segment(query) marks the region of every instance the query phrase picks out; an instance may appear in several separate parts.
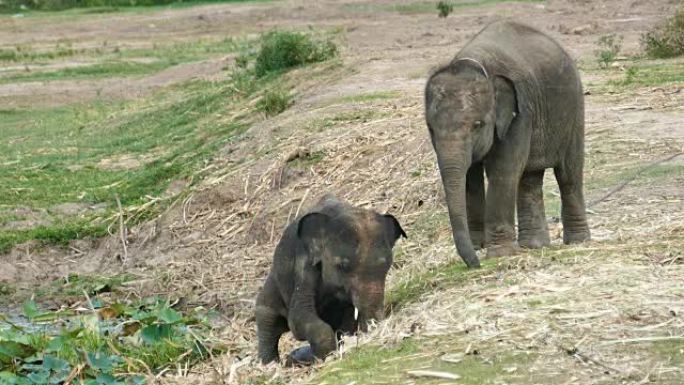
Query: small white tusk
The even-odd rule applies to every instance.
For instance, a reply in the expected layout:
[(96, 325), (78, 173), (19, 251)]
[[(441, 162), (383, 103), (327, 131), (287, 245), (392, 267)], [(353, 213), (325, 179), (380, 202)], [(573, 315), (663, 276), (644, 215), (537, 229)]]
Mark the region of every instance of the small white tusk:
[(358, 308), (354, 307), (354, 317), (355, 321), (358, 321), (358, 317), (359, 313)]

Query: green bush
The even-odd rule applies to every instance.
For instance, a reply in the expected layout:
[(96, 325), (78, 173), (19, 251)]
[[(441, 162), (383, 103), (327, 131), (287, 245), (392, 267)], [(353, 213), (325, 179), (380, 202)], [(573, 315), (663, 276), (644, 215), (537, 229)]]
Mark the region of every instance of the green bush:
[(258, 110), (264, 112), (267, 116), (271, 116), (276, 115), (286, 110), (291, 103), (291, 96), (287, 92), (277, 89), (267, 91), (263, 97), (258, 101), (256, 106)]
[[(48, 11), (56, 11), (74, 8), (97, 7), (122, 7), (145, 6), (166, 5), (174, 3), (190, 3), (204, 1), (212, 1), (212, 0), (0, 0), (0, 13), (15, 12), (26, 9)], [(214, 0), (213, 1), (234, 2), (240, 0)]]
[(684, 8), (682, 8), (663, 24), (650, 31), (643, 35), (641, 40), (647, 55), (653, 58), (667, 58), (684, 55)]
[(601, 36), (597, 43), (600, 49), (595, 52), (599, 63), (602, 67), (606, 67), (616, 59), (621, 49), (622, 45), (622, 37), (614, 34)]
[(437, 4), (437, 8), (439, 13), (439, 17), (444, 18), (445, 18), (453, 11), (454, 5), (446, 1), (441, 1)]
[(256, 76), (261, 77), (271, 72), (280, 71), (305, 64), (319, 62), (335, 57), (338, 53), (336, 45), (330, 41), (316, 41), (306, 34), (302, 33), (282, 31), (271, 31), (262, 36), (261, 41), (261, 46), (256, 58), (255, 66)]

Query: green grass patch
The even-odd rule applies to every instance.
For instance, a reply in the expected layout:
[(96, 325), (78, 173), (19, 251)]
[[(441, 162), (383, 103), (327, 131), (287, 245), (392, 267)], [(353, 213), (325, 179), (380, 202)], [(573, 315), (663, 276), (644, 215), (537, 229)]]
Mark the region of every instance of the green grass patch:
[[(508, 383), (522, 384), (539, 383), (540, 378), (527, 370), (536, 358), (536, 354), (525, 352), (501, 352), (493, 346), (488, 350), (488, 346), (480, 347), (468, 354), (462, 354), (467, 349), (459, 340), (458, 334), (424, 340), (408, 339), (392, 347), (367, 346), (353, 351), (340, 360), (324, 368), (314, 382), (330, 385), (345, 385), (353, 382), (362, 383), (398, 383), (445, 384), (445, 379), (425, 377), (417, 379), (407, 372), (414, 370), (429, 370), (455, 374), (461, 377), (457, 382), (461, 384), (474, 385)], [(445, 355), (459, 357), (460, 362), (448, 362), (440, 358)]]
[(216, 3), (237, 3), (259, 1), (265, 0), (4, 0), (0, 5), (0, 13), (10, 13), (32, 11), (46, 11), (50, 12), (67, 10), (75, 8), (84, 8), (90, 10), (95, 10), (90, 13), (102, 13), (119, 11), (119, 8), (129, 8), (169, 6), (173, 7)]
[[(106, 228), (116, 218), (115, 199), (119, 198), (125, 209), (126, 221), (130, 225), (157, 214), (169, 201), (158, 198), (172, 181), (181, 179), (193, 183), (204, 177), (196, 171), (204, 167), (216, 151), (244, 130), (256, 117), (255, 113), (242, 114), (236, 118), (227, 118), (255, 97), (257, 91), (279, 89), (283, 80), (278, 76), (282, 70), (258, 76), (255, 70), (255, 57), (247, 55), (248, 65), (234, 68), (229, 79), (222, 81), (195, 80), (169, 87), (143, 99), (123, 102), (94, 102), (57, 108), (13, 109), (0, 110), (0, 171), (0, 215), (13, 215), (11, 219), (0, 218), (1, 224), (18, 218), (7, 209), (21, 207), (48, 210), (60, 203), (94, 204), (107, 203), (105, 211), (66, 218), (58, 216), (52, 225), (25, 230), (3, 230), (0, 234), (0, 252), (5, 252), (15, 244), (31, 239), (37, 239), (49, 243), (64, 244), (75, 238), (103, 235)], [(240, 50), (252, 49), (248, 45)]]
[(628, 88), (680, 84), (684, 83), (684, 63), (679, 62), (673, 63), (656, 63), (645, 61), (636, 61), (630, 65), (620, 78), (612, 79), (607, 82), (608, 87), (617, 88)]
[(379, 100), (388, 100), (398, 98), (400, 95), (400, 93), (396, 91), (381, 91), (377, 92), (363, 93), (362, 94), (346, 96), (339, 99), (339, 101), (346, 103), (364, 103)]
[[(403, 14), (411, 14), (436, 13), (438, 10), (436, 2), (420, 1), (422, 2), (394, 4), (353, 4), (345, 5), (346, 8), (355, 11), (376, 13), (377, 12), (395, 12)], [(458, 8), (483, 6), (504, 3), (534, 3), (543, 2), (546, 0), (467, 0), (463, 1), (449, 1), (443, 2), (445, 7), (450, 8), (450, 12)]]
[(11, 83), (35, 81), (70, 80), (109, 77), (117, 77), (143, 75), (153, 73), (173, 65), (168, 62), (156, 62), (144, 63), (125, 61), (117, 61), (115, 62), (101, 63), (74, 67), (70, 67), (53, 71), (27, 72), (20, 73), (4, 77), (0, 77), (0, 84), (5, 83)]
[(292, 98), (287, 91), (279, 89), (273, 89), (267, 91), (257, 103), (256, 108), (264, 113), (268, 116), (274, 116), (286, 110), (292, 104)]

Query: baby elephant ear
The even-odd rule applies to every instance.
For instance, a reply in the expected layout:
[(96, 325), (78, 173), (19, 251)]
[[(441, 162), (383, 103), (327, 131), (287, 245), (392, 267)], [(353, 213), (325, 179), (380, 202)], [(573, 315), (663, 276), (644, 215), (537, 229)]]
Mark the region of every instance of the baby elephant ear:
[(398, 221), (393, 215), (389, 214), (382, 215), (382, 217), (385, 230), (390, 246), (393, 247), (396, 241), (400, 237), (408, 238)]
[(331, 220), (331, 219), (328, 215), (321, 213), (310, 213), (300, 218), (298, 225), (297, 234), (299, 238), (305, 241), (310, 241), (323, 235)]

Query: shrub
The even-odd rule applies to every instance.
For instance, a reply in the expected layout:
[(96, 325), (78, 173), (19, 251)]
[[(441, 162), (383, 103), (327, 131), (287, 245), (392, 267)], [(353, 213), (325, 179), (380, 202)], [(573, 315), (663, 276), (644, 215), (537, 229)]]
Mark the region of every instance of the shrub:
[(291, 99), (290, 95), (286, 92), (282, 90), (277, 89), (273, 89), (266, 92), (264, 96), (258, 101), (256, 106), (258, 110), (264, 112), (267, 116), (271, 116), (276, 115), (282, 112), (288, 108), (291, 103)]
[(646, 54), (653, 58), (667, 58), (684, 55), (684, 7), (676, 12), (674, 16), (667, 20), (663, 24), (644, 34), (641, 40)]
[(606, 67), (617, 58), (622, 46), (622, 37), (614, 34), (606, 35), (599, 38), (598, 42), (599, 50), (596, 51), (597, 58), (601, 66)]
[(437, 8), (439, 12), (439, 17), (444, 18), (446, 18), (453, 10), (453, 4), (450, 3), (445, 1), (441, 1), (437, 4)]
[(262, 36), (261, 41), (261, 46), (256, 58), (255, 67), (256, 75), (260, 77), (272, 72), (284, 70), (304, 64), (319, 62), (335, 57), (338, 53), (336, 45), (330, 41), (315, 41), (308, 35), (302, 33), (282, 31), (271, 31)]

